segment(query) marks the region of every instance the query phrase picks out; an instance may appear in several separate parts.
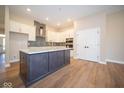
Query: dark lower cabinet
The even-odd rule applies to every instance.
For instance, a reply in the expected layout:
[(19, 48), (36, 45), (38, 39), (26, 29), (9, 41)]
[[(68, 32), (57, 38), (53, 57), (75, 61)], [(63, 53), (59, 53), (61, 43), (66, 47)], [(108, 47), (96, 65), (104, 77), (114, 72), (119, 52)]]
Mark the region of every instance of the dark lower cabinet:
[(28, 63), (27, 57), (28, 59), (28, 55), (22, 52), (20, 52), (20, 75), (24, 81), (24, 82), (28, 82), (28, 71), (29, 73), (28, 69), (28, 65), (27, 61)]
[(43, 54), (38, 54), (30, 55), (29, 59), (30, 61), (29, 66), (30, 64), (30, 69), (29, 69), (31, 73), (30, 72), (29, 77), (30, 81), (37, 79), (37, 77), (41, 77), (46, 74), (48, 73), (48, 53), (41, 53)]
[(64, 53), (66, 54), (63, 55), (65, 56), (64, 59), (65, 57), (64, 61), (65, 66), (66, 64), (70, 64), (70, 50), (66, 50)]
[(54, 52), (50, 52), (49, 55), (49, 71), (52, 72), (56, 70), (64, 65), (64, 52), (62, 51), (56, 51)]
[(66, 65), (70, 63), (70, 50), (63, 50), (59, 51), (47, 52), (43, 53), (29, 54), (23, 53), (25, 52), (20, 52), (20, 75), (26, 86), (27, 86), (49, 74), (56, 71), (57, 70)]

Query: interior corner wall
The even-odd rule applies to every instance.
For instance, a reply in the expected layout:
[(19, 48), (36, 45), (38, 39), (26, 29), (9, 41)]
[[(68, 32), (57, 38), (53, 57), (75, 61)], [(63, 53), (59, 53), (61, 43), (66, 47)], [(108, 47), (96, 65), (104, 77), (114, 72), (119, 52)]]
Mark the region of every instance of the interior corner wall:
[(0, 34), (5, 34), (5, 28), (4, 30), (5, 20), (5, 6), (4, 5), (0, 5)]
[(10, 52), (9, 61), (12, 62), (18, 62), (19, 60), (19, 50), (22, 49), (27, 49), (28, 45), (27, 41), (28, 43), (28, 35), (27, 34), (23, 34), (12, 32), (10, 32), (10, 36), (9, 39), (10, 43), (9, 48), (10, 46)]
[(3, 37), (0, 37), (0, 54), (3, 53)]
[(123, 62), (124, 64), (124, 10), (114, 13), (112, 13), (107, 15), (107, 51), (106, 55), (107, 55), (106, 59), (109, 60), (121, 63)]
[[(95, 28), (100, 27), (101, 31), (100, 33), (101, 37), (100, 36), (101, 41), (100, 48), (100, 61), (105, 62), (106, 52), (105, 53), (106, 49), (106, 39), (105, 41), (106, 35), (106, 14), (104, 13), (100, 13), (102, 14), (98, 14), (90, 16), (84, 17), (84, 18), (79, 20), (74, 23), (75, 27), (74, 25), (75, 29), (75, 31), (82, 31), (86, 29)], [(75, 54), (74, 54), (76, 58), (76, 45), (77, 47), (76, 43), (76, 39), (74, 39), (74, 46)]]
[(10, 54), (9, 56), (9, 49), (10, 51), (9, 46), (9, 24), (10, 26), (9, 21), (10, 21), (9, 18), (10, 20), (9, 16), (10, 18), (9, 13), (9, 7), (7, 6), (5, 6), (5, 56), (6, 54), (5, 58), (6, 64), (5, 65), (6, 67), (10, 66), (9, 62), (9, 58)]

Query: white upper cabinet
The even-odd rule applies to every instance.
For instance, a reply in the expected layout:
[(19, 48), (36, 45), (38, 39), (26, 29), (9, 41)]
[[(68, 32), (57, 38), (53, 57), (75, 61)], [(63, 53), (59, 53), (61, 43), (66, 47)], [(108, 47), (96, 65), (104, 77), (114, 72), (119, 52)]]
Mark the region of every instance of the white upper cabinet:
[(19, 26), (20, 24), (14, 21), (10, 21), (10, 31), (15, 32), (20, 32), (20, 27)]
[(66, 38), (73, 38), (74, 36), (74, 29), (73, 28), (71, 29), (67, 29), (59, 31), (55, 30), (57, 29), (51, 28), (47, 26), (46, 29), (46, 38), (47, 42), (66, 42)]
[(29, 41), (35, 41), (36, 39), (36, 33), (35, 29), (36, 31), (35, 26), (31, 26), (29, 27), (28, 28), (27, 32), (29, 36)]
[(58, 40), (58, 36), (57, 32), (53, 31), (47, 31), (47, 32), (46, 36), (47, 34), (46, 40), (49, 42), (57, 42)]
[(27, 34), (29, 38), (28, 40), (31, 41), (35, 41), (36, 37), (36, 35), (35, 26), (31, 26), (24, 24), (11, 20), (10, 23), (10, 30), (11, 32), (15, 32), (20, 33)]

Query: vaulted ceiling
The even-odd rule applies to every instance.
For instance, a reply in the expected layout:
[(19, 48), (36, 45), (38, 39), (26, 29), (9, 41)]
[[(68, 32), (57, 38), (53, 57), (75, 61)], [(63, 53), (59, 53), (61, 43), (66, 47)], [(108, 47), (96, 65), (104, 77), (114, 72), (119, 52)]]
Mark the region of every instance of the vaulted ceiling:
[[(10, 11), (11, 13), (21, 15), (26, 17), (30, 17), (38, 21), (55, 27), (63, 27), (67, 26), (72, 25), (74, 21), (86, 16), (96, 14), (94, 13), (105, 12), (111, 12), (116, 11), (122, 9), (124, 9), (124, 6), (114, 6), (110, 5), (112, 6), (106, 5), (107, 6), (99, 5), (17, 5), (15, 6), (8, 6), (10, 7)], [(28, 8), (32, 11), (27, 11), (27, 9)], [(58, 23), (58, 26), (57, 25)]]

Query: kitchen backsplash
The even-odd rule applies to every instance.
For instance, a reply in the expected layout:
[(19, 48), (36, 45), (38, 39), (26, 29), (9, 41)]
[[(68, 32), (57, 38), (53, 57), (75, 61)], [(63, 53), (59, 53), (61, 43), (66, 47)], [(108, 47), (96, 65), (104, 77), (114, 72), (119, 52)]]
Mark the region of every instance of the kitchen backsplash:
[(36, 37), (36, 41), (28, 41), (28, 47), (38, 47), (51, 46), (65, 46), (66, 45), (65, 42), (46, 42), (45, 38), (43, 37)]
[(46, 42), (46, 46), (65, 46), (66, 45), (65, 42)]
[(36, 41), (28, 41), (28, 47), (39, 47), (47, 45), (46, 44), (45, 38), (43, 37), (36, 37)]

